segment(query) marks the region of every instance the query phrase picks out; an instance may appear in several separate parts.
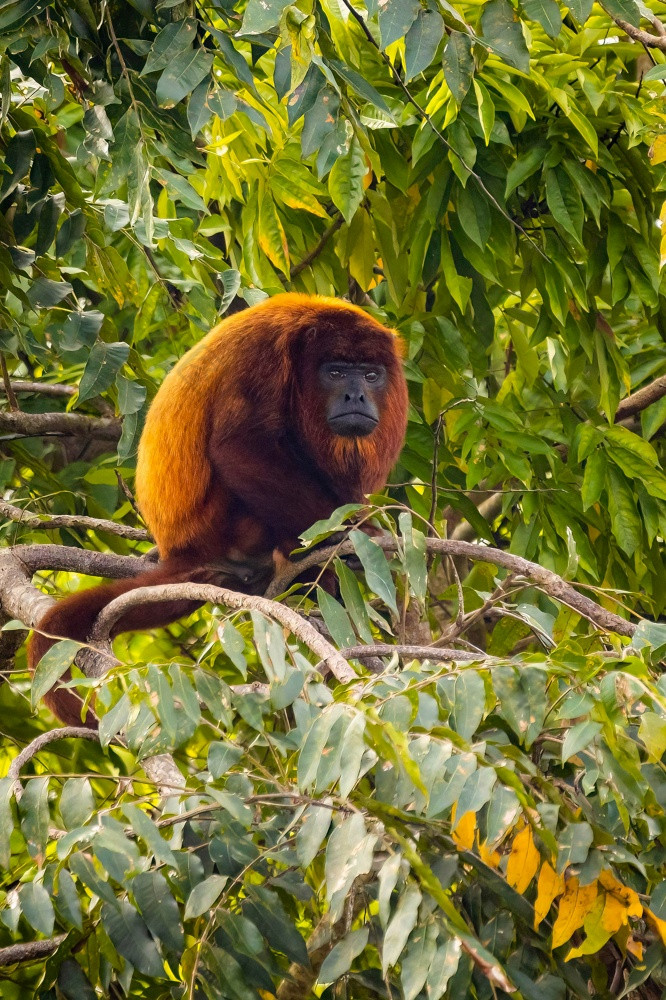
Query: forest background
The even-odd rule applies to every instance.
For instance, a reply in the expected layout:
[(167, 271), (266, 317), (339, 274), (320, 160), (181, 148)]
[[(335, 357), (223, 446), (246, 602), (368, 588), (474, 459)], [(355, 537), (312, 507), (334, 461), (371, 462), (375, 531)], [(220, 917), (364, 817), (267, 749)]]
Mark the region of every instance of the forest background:
[[(299, 0), (186, 0), (1, 0), (0, 5), (0, 392), (2, 670), (0, 696), (0, 988), (3, 998), (376, 998), (659, 998), (666, 987), (666, 683), (659, 664), (666, 648), (665, 286), (666, 152), (666, 6), (634, 0), (485, 0)], [(373, 497), (375, 517), (388, 531), (383, 547), (359, 534), (328, 554), (340, 583), (338, 599), (312, 587), (270, 604), (209, 589), (205, 609), (171, 628), (116, 641), (117, 661), (102, 680), (73, 669), (78, 691), (97, 695), (100, 735), (58, 728), (39, 700), (73, 662), (75, 644), (56, 645), (31, 682), (21, 644), (52, 598), (103, 577), (132, 576), (151, 545), (132, 500), (134, 458), (144, 414), (166, 372), (219, 318), (285, 289), (346, 296), (401, 332), (412, 404), (405, 448), (385, 497)], [(353, 511), (309, 532), (310, 545), (342, 526)], [(338, 558), (353, 551), (359, 570)]]

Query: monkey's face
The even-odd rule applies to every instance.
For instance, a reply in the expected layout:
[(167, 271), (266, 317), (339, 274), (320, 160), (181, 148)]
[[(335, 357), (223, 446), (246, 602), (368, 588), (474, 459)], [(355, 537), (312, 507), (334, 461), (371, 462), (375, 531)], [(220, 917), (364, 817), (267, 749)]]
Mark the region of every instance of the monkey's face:
[(375, 429), (380, 419), (380, 406), (387, 384), (387, 371), (383, 365), (363, 362), (326, 361), (318, 368), (318, 379), (324, 393), (326, 419), (329, 427), (334, 434), (344, 437), (365, 437)]

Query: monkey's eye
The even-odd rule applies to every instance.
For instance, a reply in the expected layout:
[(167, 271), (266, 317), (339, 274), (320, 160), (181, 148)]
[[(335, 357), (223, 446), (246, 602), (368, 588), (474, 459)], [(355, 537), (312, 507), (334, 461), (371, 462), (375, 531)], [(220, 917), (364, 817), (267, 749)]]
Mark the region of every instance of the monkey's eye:
[(329, 371), (329, 377), (332, 379), (339, 379), (343, 376), (341, 371), (336, 369), (333, 369)]
[(372, 383), (376, 382), (378, 378), (377, 372), (373, 371), (367, 371), (364, 376), (366, 381)]

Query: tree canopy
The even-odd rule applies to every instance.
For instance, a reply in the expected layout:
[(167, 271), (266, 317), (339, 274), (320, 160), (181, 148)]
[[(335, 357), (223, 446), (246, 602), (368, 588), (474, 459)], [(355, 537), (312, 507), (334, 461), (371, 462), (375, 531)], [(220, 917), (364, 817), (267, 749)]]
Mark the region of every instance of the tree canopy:
[[(453, 0), (211, 0), (70, 0), (0, 0), (0, 392), (2, 666), (0, 818), (0, 991), (4, 998), (339, 998), (566, 1000), (591, 996), (658, 998), (666, 986), (666, 683), (659, 664), (666, 651), (666, 476), (664, 472), (666, 289), (662, 275), (666, 194), (666, 5), (632, 0)], [(340, 594), (278, 582), (264, 599), (202, 588), (203, 610), (164, 631), (123, 636), (103, 679), (73, 668), (76, 690), (98, 700), (100, 735), (57, 726), (39, 700), (73, 663), (79, 644), (59, 642), (29, 677), (21, 643), (50, 601), (99, 577), (134, 576), (151, 544), (133, 500), (133, 468), (144, 414), (167, 370), (220, 318), (286, 289), (348, 297), (397, 330), (405, 341), (411, 408), (406, 444), (388, 490), (359, 514), (386, 528), (381, 542), (352, 529), (347, 541), (304, 558), (333, 566)], [(344, 509), (306, 534), (308, 547), (343, 528), (360, 511)]]

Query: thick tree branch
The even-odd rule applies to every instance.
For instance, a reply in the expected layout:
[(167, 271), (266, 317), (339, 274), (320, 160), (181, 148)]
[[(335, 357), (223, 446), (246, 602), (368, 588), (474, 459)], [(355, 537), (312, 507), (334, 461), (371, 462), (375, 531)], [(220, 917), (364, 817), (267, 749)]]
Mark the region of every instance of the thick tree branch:
[(30, 413), (20, 411), (16, 412), (0, 412), (0, 432), (10, 437), (71, 436), (103, 440), (114, 442), (119, 439), (121, 432), (121, 421), (114, 417), (95, 417), (74, 413), (49, 412), (45, 413)]
[(666, 395), (666, 375), (663, 375), (619, 402), (615, 416), (616, 423), (640, 412)]
[(82, 515), (53, 515), (43, 518), (39, 515), (28, 512), (4, 501), (0, 501), (0, 514), (20, 524), (24, 527), (48, 531), (64, 528), (80, 528), (101, 531), (133, 540), (140, 541), (151, 540), (146, 529), (139, 529), (106, 519), (89, 517)]
[(448, 648), (440, 648), (432, 646), (406, 645), (397, 645), (378, 643), (369, 645), (359, 645), (340, 649), (340, 653), (347, 659), (355, 659), (364, 660), (371, 657), (397, 655), (404, 659), (412, 659), (429, 660), (441, 662), (457, 661), (464, 662), (471, 662), (488, 659), (486, 654)]
[(34, 739), (13, 759), (6, 776), (15, 783), (14, 793), (18, 801), (23, 791), (19, 779), (21, 768), (44, 747), (53, 742), (65, 739), (74, 738), (86, 739), (99, 742), (99, 736), (97, 731), (81, 726), (67, 726), (42, 733)]
[(51, 938), (35, 941), (17, 943), (0, 949), (0, 968), (16, 964), (44, 959), (53, 954), (67, 937), (67, 933), (61, 933)]
[(620, 18), (616, 17), (604, 6), (605, 11), (618, 27), (634, 40), (649, 48), (655, 48), (666, 52), (666, 36), (662, 35), (654, 35)]
[(157, 564), (157, 551), (153, 549), (140, 556), (122, 556), (111, 553), (54, 544), (15, 545), (11, 551), (31, 574), (41, 570), (51, 570), (78, 573), (85, 575), (115, 579), (124, 579), (136, 576)]
[[(244, 611), (257, 611), (277, 621), (288, 629), (317, 655), (340, 683), (347, 683), (357, 678), (357, 674), (337, 649), (294, 610), (265, 598), (241, 593), (207, 584), (181, 583), (138, 588), (117, 598), (104, 608), (97, 620), (90, 637), (91, 646), (108, 646), (109, 633), (113, 625), (127, 610), (138, 605), (183, 599), (218, 604)], [(90, 675), (96, 676), (103, 671), (102, 663), (95, 663), (95, 670), (90, 671)]]
[[(459, 556), (475, 562), (487, 562), (501, 567), (518, 576), (525, 578), (561, 603), (571, 608), (601, 629), (629, 637), (633, 636), (637, 626), (621, 617), (606, 610), (587, 597), (578, 593), (572, 586), (551, 570), (523, 558), (493, 547), (452, 539), (437, 539), (429, 538), (424, 541), (428, 551), (443, 555)], [(356, 554), (352, 543), (347, 541), (339, 545), (317, 550), (301, 559), (271, 584), (266, 595), (273, 598), (283, 591), (305, 570), (339, 556)], [(398, 542), (392, 538), (376, 538), (372, 540), (386, 552), (398, 550)]]
[[(76, 394), (77, 390), (76, 386), (65, 384), (36, 382), (20, 380), (10, 380), (10, 389), (15, 393), (20, 394), (24, 393), (37, 394), (59, 398), (68, 398)], [(6, 392), (6, 387), (2, 386), (0, 389)]]

